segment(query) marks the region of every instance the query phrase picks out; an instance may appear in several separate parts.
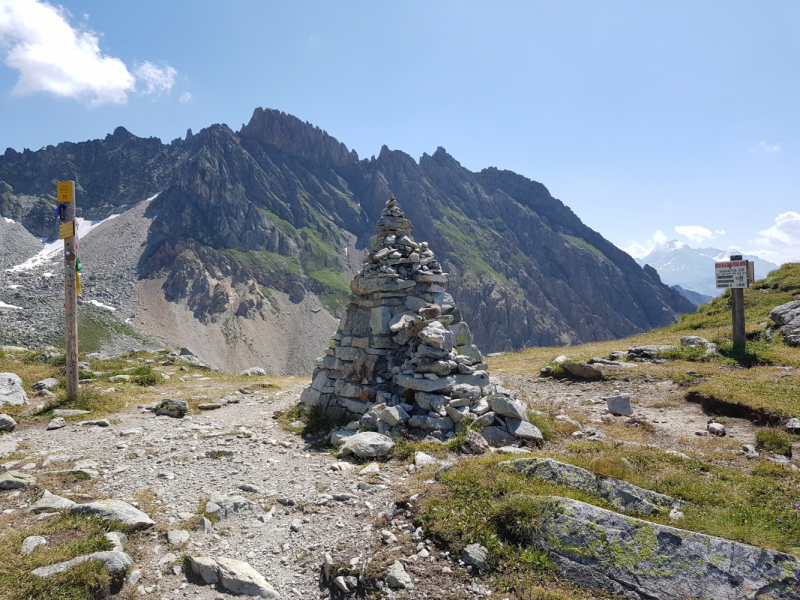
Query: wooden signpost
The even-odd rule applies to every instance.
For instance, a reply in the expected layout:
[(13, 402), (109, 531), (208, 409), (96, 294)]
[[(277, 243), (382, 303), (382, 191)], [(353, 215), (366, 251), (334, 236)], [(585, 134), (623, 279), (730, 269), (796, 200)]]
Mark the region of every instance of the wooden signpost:
[(57, 197), (59, 204), (59, 217), (62, 222), (59, 227), (59, 238), (64, 240), (65, 292), (66, 377), (67, 399), (73, 401), (77, 399), (78, 393), (78, 338), (77, 313), (78, 273), (76, 269), (77, 251), (77, 231), (75, 219), (75, 182), (71, 181), (57, 182)]
[(733, 340), (734, 348), (741, 349), (745, 346), (745, 322), (743, 289), (747, 288), (753, 281), (754, 270), (752, 261), (742, 260), (742, 255), (730, 255), (730, 262), (721, 262), (715, 263), (716, 288), (721, 289), (731, 289), (732, 320), (733, 330)]

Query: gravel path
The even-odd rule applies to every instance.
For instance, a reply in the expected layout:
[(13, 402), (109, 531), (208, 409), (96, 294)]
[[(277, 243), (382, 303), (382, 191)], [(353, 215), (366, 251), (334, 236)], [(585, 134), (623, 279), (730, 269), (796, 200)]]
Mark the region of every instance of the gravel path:
[[(132, 503), (149, 514), (158, 525), (129, 551), (135, 558), (135, 567), (144, 575), (134, 588), (143, 598), (220, 598), (228, 595), (185, 575), (174, 561), (187, 553), (197, 556), (220, 556), (247, 562), (267, 579), (284, 598), (330, 598), (331, 591), (319, 582), (326, 551), (339, 563), (354, 565), (358, 571), (377, 553), (393, 551), (408, 564), (408, 573), (422, 575), (430, 570), (427, 566), (416, 567), (416, 562), (453, 564), (429, 545), (431, 555), (419, 560), (411, 526), (402, 510), (393, 516), (393, 524), (382, 522), (388, 505), (424, 482), (408, 474), (407, 465), (395, 461), (383, 466), (378, 473), (358, 475), (366, 463), (340, 462), (334, 455), (296, 434), (285, 431), (273, 417), (275, 412), (289, 409), (297, 403), (301, 389), (309, 382), (299, 380), (283, 391), (239, 395), (241, 402), (176, 420), (137, 408), (111, 416), (111, 427), (84, 426), (73, 423), (62, 429), (46, 432), (46, 422), (21, 425), (3, 440), (22, 442), (29, 456), (16, 465), (2, 464), (0, 470), (34, 464), (28, 471), (35, 476), (52, 469), (82, 467), (100, 471), (97, 480), (69, 488), (48, 490), (81, 501), (112, 498)], [(252, 509), (240, 511), (214, 524), (207, 534), (193, 528), (207, 499), (215, 494), (244, 497), (254, 503)], [(23, 508), (37, 498), (0, 491), (0, 508), (8, 510), (0, 519), (0, 527), (21, 526), (37, 519)], [(212, 400), (231, 393), (231, 385), (196, 378), (170, 397), (208, 396)], [(445, 569), (454, 598), (481, 597), (465, 574), (451, 574)], [(450, 597), (451, 591), (437, 597), (417, 576), (417, 589), (394, 592), (394, 598)], [(190, 540), (179, 547), (169, 546), (168, 531), (188, 529)], [(381, 544), (380, 529), (389, 528), (400, 540), (390, 548)]]

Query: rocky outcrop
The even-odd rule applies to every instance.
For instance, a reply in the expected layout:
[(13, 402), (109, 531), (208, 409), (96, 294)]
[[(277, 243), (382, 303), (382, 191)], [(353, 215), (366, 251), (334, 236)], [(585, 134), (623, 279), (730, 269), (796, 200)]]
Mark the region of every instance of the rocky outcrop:
[(322, 130), (291, 115), (272, 109), (256, 108), (249, 123), (243, 126), (239, 133), (244, 138), (250, 138), (262, 144), (273, 146), (290, 154), (307, 159), (312, 162), (328, 166), (348, 166), (358, 161), (358, 155), (355, 150), (349, 151), (345, 145)]
[(769, 317), (780, 330), (783, 335), (784, 342), (793, 346), (800, 346), (800, 299), (783, 304), (772, 309), (769, 314)]
[(241, 291), (252, 284), (285, 292), (297, 303), (310, 291), (324, 298), (331, 312), (341, 317), (348, 293), (347, 282), (358, 269), (362, 249), (368, 249), (372, 222), (391, 193), (401, 199), (408, 216), (417, 223), (421, 239), (436, 240), (440, 265), (449, 275), (449, 289), (477, 343), (490, 352), (536, 345), (556, 345), (613, 339), (671, 323), (679, 313), (694, 311), (694, 306), (676, 291), (662, 284), (655, 270), (640, 268), (630, 257), (589, 228), (541, 184), (510, 172), (492, 168), (476, 173), (467, 170), (442, 148), (415, 161), (407, 154), (384, 147), (377, 158), (363, 160), (326, 132), (279, 111), (259, 108), (238, 133), (221, 124), (169, 143), (139, 138), (120, 128), (103, 140), (47, 147), (37, 152), (8, 150), (0, 159), (0, 216), (15, 219), (37, 236), (54, 236), (52, 181), (73, 178), (78, 184), (79, 216), (96, 219), (117, 213), (161, 191), (147, 206), (146, 216), (153, 219), (138, 265), (138, 278), (165, 277), (164, 294), (173, 302), (187, 302), (197, 318), (207, 323), (228, 314), (256, 315), (261, 294)]
[(531, 541), (548, 552), (565, 577), (590, 588), (602, 588), (632, 599), (681, 600), (690, 598), (738, 600), (752, 600), (756, 598), (796, 598), (800, 592), (800, 566), (794, 556), (702, 534), (644, 521), (571, 499), (555, 497), (519, 498), (529, 511), (539, 515), (530, 530), (535, 532)]
[(681, 505), (678, 501), (668, 496), (644, 489), (619, 479), (598, 476), (582, 468), (560, 462), (550, 458), (531, 457), (502, 462), (500, 465), (507, 470), (545, 481), (575, 487), (596, 497), (605, 500), (615, 509), (646, 514), (655, 514)]

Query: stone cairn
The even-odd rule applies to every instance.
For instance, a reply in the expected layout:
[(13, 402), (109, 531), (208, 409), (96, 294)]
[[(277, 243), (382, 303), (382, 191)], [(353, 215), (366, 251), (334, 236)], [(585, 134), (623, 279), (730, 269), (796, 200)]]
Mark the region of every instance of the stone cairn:
[(351, 294), (345, 315), (324, 356), (318, 359), (311, 386), (302, 391), (301, 403), (318, 408), (331, 418), (352, 418), (348, 431), (372, 430), (391, 435), (404, 433), (443, 440), (464, 428), (480, 431), (487, 442), (497, 447), (526, 441), (542, 442), (541, 432), (529, 422), (527, 408), (495, 378), (489, 378), (486, 364), (452, 298), (445, 290), (447, 278), (426, 242), (416, 243), (412, 236), (413, 227), (392, 195), (375, 226), (379, 233), (370, 239), (372, 250), (364, 259), (364, 265), (351, 283)]

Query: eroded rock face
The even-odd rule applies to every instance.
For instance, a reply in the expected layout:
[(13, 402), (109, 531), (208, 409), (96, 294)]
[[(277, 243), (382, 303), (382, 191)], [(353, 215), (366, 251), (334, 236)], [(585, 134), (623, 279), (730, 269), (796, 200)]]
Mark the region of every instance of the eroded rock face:
[[(545, 549), (560, 569), (562, 575), (587, 587), (599, 587), (630, 598), (648, 598), (660, 600), (683, 600), (689, 598), (740, 600), (753, 600), (757, 598), (796, 598), (800, 592), (800, 566), (794, 556), (719, 538), (644, 521), (574, 500), (557, 497), (528, 498), (539, 513), (536, 545)], [(782, 588), (789, 595), (781, 595), (776, 591)]]

